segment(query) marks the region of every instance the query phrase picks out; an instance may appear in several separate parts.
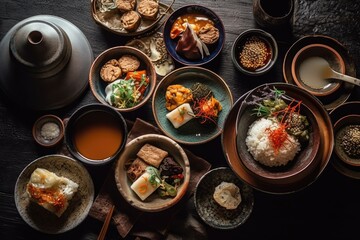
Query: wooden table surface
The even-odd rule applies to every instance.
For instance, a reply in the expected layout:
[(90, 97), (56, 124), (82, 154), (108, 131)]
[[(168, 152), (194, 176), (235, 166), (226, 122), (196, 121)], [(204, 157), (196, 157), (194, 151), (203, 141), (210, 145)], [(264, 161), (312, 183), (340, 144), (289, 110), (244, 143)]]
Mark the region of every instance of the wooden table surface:
[[(293, 239), (313, 237), (313, 233), (323, 238), (358, 239), (358, 229), (360, 222), (360, 199), (359, 195), (360, 181), (342, 175), (329, 163), (319, 178), (312, 184), (299, 192), (282, 195), (274, 195), (254, 190), (255, 204), (252, 214), (245, 224), (234, 230), (220, 231), (207, 227), (208, 237), (213, 240), (221, 237), (243, 239), (259, 239), (264, 238)], [(230, 54), (232, 43), (241, 32), (250, 28), (258, 28), (253, 18), (251, 0), (205, 0), (198, 3), (213, 9), (223, 21), (226, 33), (225, 45), (220, 55), (212, 62), (204, 66), (219, 74), (229, 85), (235, 100), (250, 89), (267, 82), (284, 82), (282, 71), (282, 63), (286, 52), (294, 41), (303, 36), (311, 34), (321, 34), (335, 38), (347, 48), (355, 63), (358, 77), (360, 70), (360, 3), (356, 0), (296, 0), (292, 29), (285, 29), (274, 34), (278, 42), (280, 53), (274, 69), (266, 75), (254, 78), (240, 74), (232, 64)], [(30, 228), (22, 219), (16, 209), (13, 196), (16, 179), (27, 164), (39, 157), (53, 153), (53, 150), (47, 150), (37, 146), (32, 137), (31, 130), (33, 123), (39, 116), (50, 113), (66, 118), (79, 107), (88, 103), (97, 102), (89, 88), (82, 96), (70, 105), (56, 111), (37, 112), (29, 111), (13, 104), (1, 94), (0, 102), (0, 239), (96, 239), (101, 227), (101, 223), (89, 217), (78, 227), (66, 234), (54, 235), (45, 235)], [(90, 1), (70, 0), (29, 0), (25, 1), (13, 0), (2, 0), (0, 11), (0, 40), (18, 22), (28, 17), (41, 14), (48, 14), (65, 18), (81, 29), (88, 39), (95, 57), (108, 48), (121, 45), (131, 39), (118, 36), (103, 29), (95, 23), (91, 16)], [(228, 165), (222, 152), (220, 137), (208, 143), (197, 146), (186, 147), (212, 164), (213, 167)], [(123, 114), (126, 119), (134, 120), (138, 117), (155, 124), (151, 110), (151, 102), (135, 112)], [(106, 169), (91, 172), (97, 192), (104, 179)], [(188, 0), (176, 0), (173, 9), (195, 2)], [(360, 100), (359, 86), (352, 93), (348, 101)], [(121, 238), (113, 228), (109, 232), (109, 239)]]

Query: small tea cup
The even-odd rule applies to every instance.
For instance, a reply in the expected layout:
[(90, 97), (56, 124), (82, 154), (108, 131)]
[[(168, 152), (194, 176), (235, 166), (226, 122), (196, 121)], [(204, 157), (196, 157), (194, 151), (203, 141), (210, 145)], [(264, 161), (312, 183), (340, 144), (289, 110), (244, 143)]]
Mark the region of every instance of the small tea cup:
[(270, 0), (253, 0), (253, 13), (255, 20), (257, 24), (266, 29), (276, 31), (284, 28), (285, 27), (290, 27), (290, 23), (293, 15), (294, 9), (294, 0), (280, 0), (275, 2)]

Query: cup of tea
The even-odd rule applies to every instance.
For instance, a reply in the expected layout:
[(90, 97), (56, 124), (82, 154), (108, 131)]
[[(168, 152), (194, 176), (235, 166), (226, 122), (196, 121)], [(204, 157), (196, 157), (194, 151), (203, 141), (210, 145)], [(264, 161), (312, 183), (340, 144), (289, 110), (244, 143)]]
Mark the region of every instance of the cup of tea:
[(290, 23), (293, 16), (294, 8), (294, 0), (280, 0), (276, 1), (268, 0), (253, 0), (253, 13), (255, 20), (259, 26), (268, 30), (272, 30), (274, 31), (279, 30), (284, 28), (282, 27), (290, 27)]

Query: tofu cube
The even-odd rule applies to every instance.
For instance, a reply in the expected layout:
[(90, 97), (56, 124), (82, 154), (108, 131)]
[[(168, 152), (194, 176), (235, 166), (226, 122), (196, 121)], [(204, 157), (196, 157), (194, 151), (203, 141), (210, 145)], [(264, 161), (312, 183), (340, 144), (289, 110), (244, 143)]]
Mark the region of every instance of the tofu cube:
[(166, 114), (167, 119), (172, 123), (175, 128), (179, 128), (180, 127), (195, 117), (193, 117), (194, 115), (193, 111), (191, 108), (189, 103), (184, 103), (176, 108), (170, 112)]
[(130, 188), (137, 194), (139, 198), (143, 201), (155, 191), (159, 186), (160, 185), (152, 185), (149, 181), (149, 179), (151, 175), (147, 172), (145, 172), (134, 182), (132, 184)]

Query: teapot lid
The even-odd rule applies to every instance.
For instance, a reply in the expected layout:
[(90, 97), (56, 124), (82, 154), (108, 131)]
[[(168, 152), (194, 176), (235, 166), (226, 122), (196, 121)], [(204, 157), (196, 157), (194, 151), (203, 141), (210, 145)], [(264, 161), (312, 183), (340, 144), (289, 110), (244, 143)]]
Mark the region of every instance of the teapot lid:
[(40, 20), (31, 20), (33, 21), (26, 22), (16, 29), (10, 39), (10, 52), (15, 59), (24, 70), (37, 76), (42, 78), (51, 76), (61, 71), (68, 61), (71, 55), (71, 43), (66, 33), (59, 27), (53, 23)]
[(88, 76), (91, 65), (94, 58), (91, 47), (87, 39), (80, 29), (67, 20), (56, 16), (48, 15), (38, 15), (23, 20), (18, 23), (9, 30), (0, 43), (0, 56), (4, 63), (0, 65), (0, 89), (8, 98), (21, 106), (34, 110), (49, 110), (61, 108), (71, 103), (81, 95), (88, 85)]

